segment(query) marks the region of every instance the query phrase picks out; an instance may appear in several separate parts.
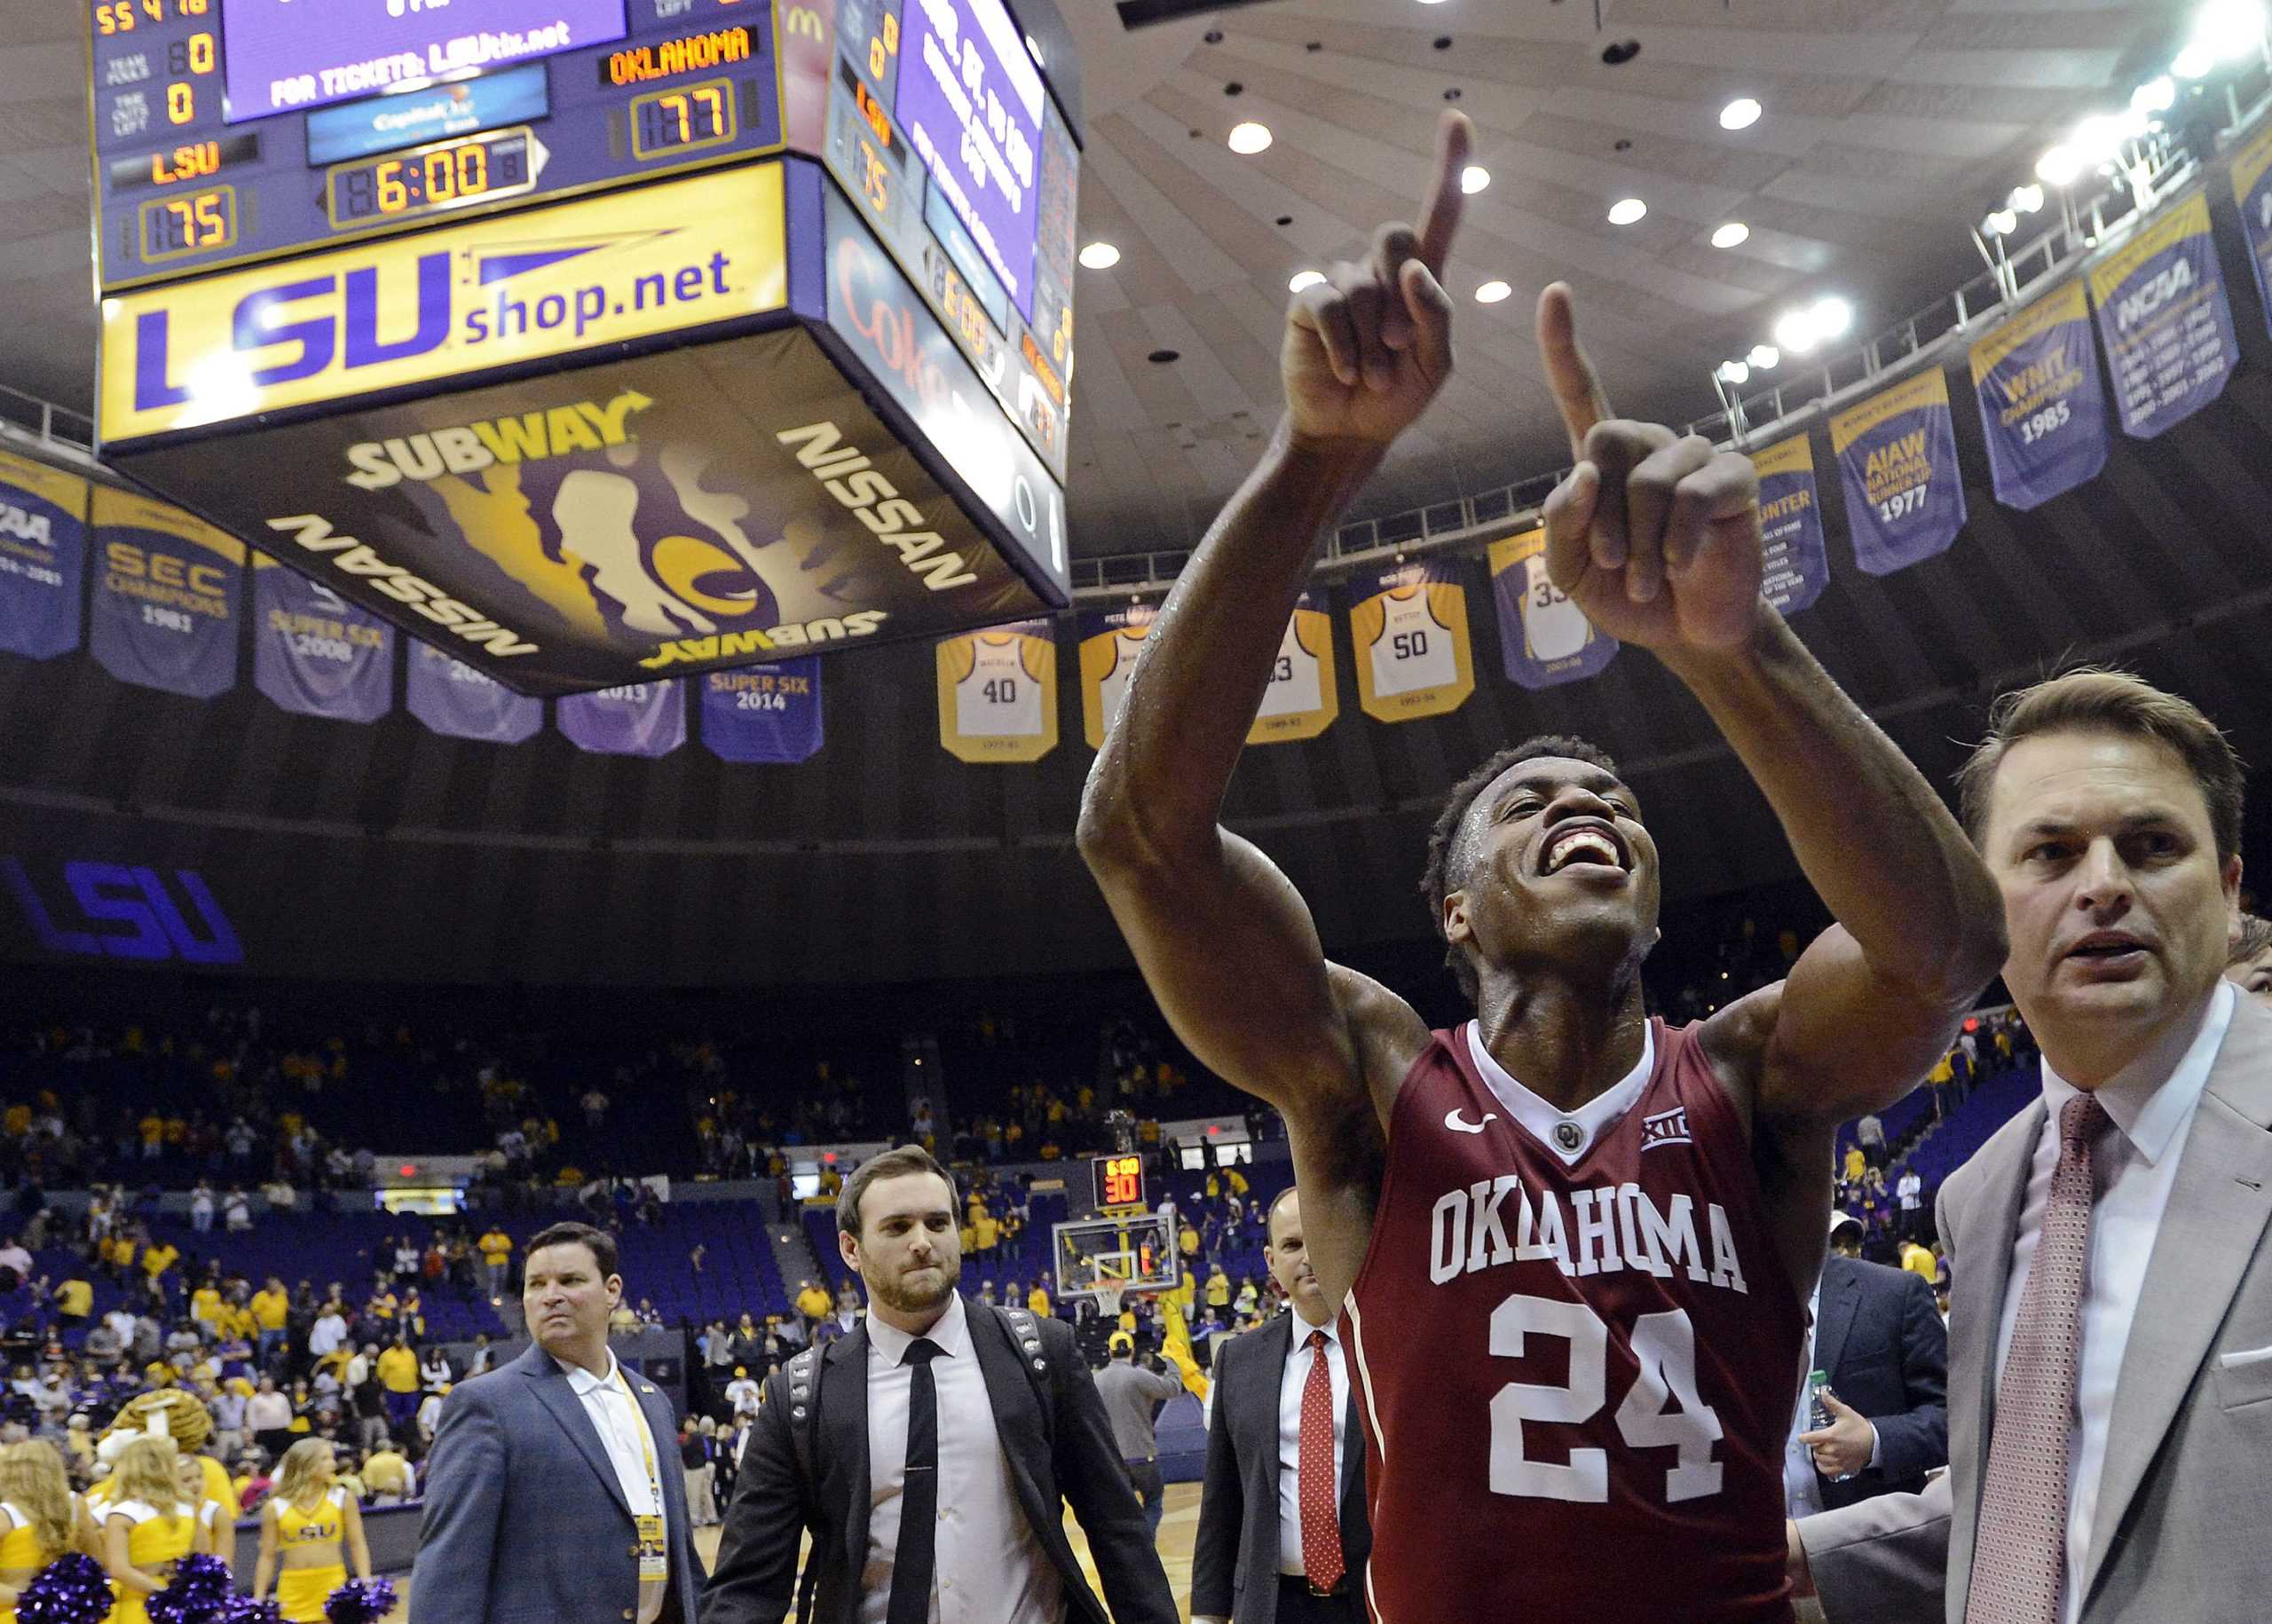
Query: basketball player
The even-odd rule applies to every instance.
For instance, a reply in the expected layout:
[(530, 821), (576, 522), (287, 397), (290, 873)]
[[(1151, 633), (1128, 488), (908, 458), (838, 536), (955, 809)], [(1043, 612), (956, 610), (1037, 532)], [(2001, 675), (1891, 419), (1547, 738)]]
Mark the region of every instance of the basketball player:
[(1392, 1624), (1484, 1619), (1716, 1624), (1788, 1620), (1780, 1467), (1827, 1221), (1833, 1125), (1903, 1094), (1945, 1049), (2005, 952), (1999, 893), (1951, 816), (1900, 752), (1837, 690), (1762, 597), (1756, 479), (1747, 461), (1653, 426), (1613, 421), (1574, 339), (1568, 290), (1550, 287), (1539, 305), (1541, 354), (1578, 461), (1546, 510), (1550, 577), (1602, 633), (1649, 649), (1687, 686), (1755, 782), (1835, 919), (1781, 982), (1680, 1029), (1647, 1016), (1638, 970), (1658, 935), (1658, 855), (1635, 793), (1597, 748), (1547, 738), (1500, 753), (1454, 790), (1431, 840), (1427, 897), (1476, 1020), (1433, 1033), (1400, 996), (1324, 958), (1307, 909), (1283, 873), (1215, 818), (1313, 547), (1448, 374), (1450, 304), (1439, 279), (1457, 225), (1469, 129), (1456, 114), (1444, 120), (1432, 193), (1419, 228), (1384, 226), (1365, 264), (1344, 265), (1291, 304), (1281, 358), (1289, 410), (1268, 453), (1186, 566), (1086, 787), (1079, 842), (1162, 1007), (1199, 1058), (1286, 1116), (1313, 1265), (1328, 1297), (1340, 1297), (1365, 1426), (1375, 1549), (1366, 1589), (1373, 1618)]

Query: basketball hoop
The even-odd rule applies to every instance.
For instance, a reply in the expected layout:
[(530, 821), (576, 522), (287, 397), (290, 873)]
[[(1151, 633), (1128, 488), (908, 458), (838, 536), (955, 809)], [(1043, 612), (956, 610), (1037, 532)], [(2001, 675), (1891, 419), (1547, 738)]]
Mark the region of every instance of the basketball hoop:
[(1092, 1292), (1100, 1317), (1116, 1322), (1120, 1315), (1125, 1288), (1121, 1286), (1100, 1286)]

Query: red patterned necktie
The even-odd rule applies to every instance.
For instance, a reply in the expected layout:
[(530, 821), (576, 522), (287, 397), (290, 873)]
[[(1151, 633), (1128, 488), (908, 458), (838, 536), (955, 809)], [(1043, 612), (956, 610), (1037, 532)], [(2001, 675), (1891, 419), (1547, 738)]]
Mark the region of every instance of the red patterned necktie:
[(1298, 1484), (1304, 1565), (1311, 1591), (1321, 1595), (1332, 1590), (1345, 1574), (1345, 1563), (1337, 1520), (1337, 1485), (1335, 1473), (1334, 1415), (1326, 1334), (1314, 1328), (1306, 1340), (1314, 1356), (1302, 1394), (1298, 1466)]
[(1966, 1624), (2057, 1624), (2067, 1536), (2070, 1439), (2079, 1361), (2079, 1312), (2087, 1265), (2092, 1202), (2091, 1142), (2110, 1119), (2094, 1097), (2084, 1093), (2068, 1101), (2060, 1115), (2061, 1143), (2040, 1233), (2000, 1379), (1966, 1613)]

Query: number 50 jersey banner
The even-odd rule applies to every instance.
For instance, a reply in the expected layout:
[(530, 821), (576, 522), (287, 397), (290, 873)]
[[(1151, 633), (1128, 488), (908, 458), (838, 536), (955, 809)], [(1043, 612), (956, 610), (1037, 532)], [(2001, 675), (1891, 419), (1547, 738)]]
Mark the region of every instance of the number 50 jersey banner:
[(2000, 325), (1971, 349), (1969, 360), (1998, 501), (2016, 510), (2029, 510), (2097, 475), (2110, 452), (2097, 359), (2082, 283), (2071, 281)]
[(1506, 676), (1526, 689), (1535, 690), (1596, 675), (1614, 657), (1620, 644), (1595, 628), (1578, 608), (1549, 578), (1544, 555), (1545, 532), (1541, 526), (1490, 543), (1487, 552)]
[(1839, 465), (1857, 563), (1864, 572), (1882, 576), (1945, 551), (1963, 527), (1967, 516), (1945, 377), (1938, 366), (1934, 366), (1831, 419), (1831, 438)]
[(1472, 693), (1474, 685), (1465, 595), (1455, 565), (1445, 562), (1397, 566), (1381, 573), (1353, 577), (1352, 640), (1361, 709), (1380, 721), (1401, 721), (1454, 711)]

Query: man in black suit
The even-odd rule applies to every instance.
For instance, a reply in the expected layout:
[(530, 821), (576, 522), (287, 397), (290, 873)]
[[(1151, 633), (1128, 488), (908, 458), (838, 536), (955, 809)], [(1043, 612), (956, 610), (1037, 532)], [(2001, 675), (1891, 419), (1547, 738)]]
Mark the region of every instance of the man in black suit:
[(1372, 1542), (1366, 1508), (1365, 1450), (1337, 1323), (1338, 1304), (1328, 1302), (1309, 1267), (1298, 1194), (1290, 1187), (1266, 1214), (1266, 1259), (1293, 1306), (1262, 1327), (1219, 1345), (1213, 1366), (1212, 1415), (1199, 1524), (1193, 1554), (1192, 1624), (1229, 1620), (1243, 1624), (1352, 1624), (1364, 1618), (1364, 1572)]
[(1797, 1431), (1786, 1477), (1787, 1499), (1798, 1516), (1838, 1508), (1882, 1494), (1920, 1492), (1929, 1470), (1948, 1462), (1946, 1392), (1947, 1335), (1929, 1282), (1914, 1272), (1868, 1263), (1858, 1257), (1862, 1227), (1850, 1214), (1834, 1214), (1829, 1252), (1818, 1286), (1811, 1367), (1826, 1374), (1828, 1428)]
[(700, 1604), (700, 1624), (779, 1624), (792, 1604), (801, 1535), (810, 1525), (814, 1540), (800, 1620), (926, 1624), (928, 1618), (986, 1620), (988, 1624), (1108, 1624), (1062, 1531), (1064, 1505), (1078, 1516), (1116, 1624), (1176, 1624), (1172, 1596), (1093, 1380), (1077, 1352), (1069, 1325), (966, 1300), (958, 1291), (959, 1202), (951, 1177), (921, 1148), (909, 1146), (874, 1156), (846, 1179), (837, 1203), (840, 1250), (868, 1290), (868, 1320), (821, 1349), (807, 1350), (767, 1380), (724, 1525), (716, 1567)]

